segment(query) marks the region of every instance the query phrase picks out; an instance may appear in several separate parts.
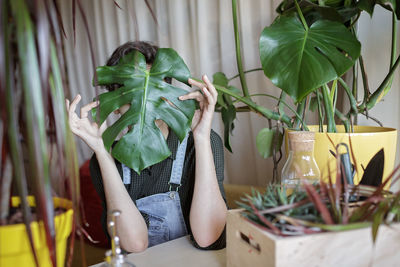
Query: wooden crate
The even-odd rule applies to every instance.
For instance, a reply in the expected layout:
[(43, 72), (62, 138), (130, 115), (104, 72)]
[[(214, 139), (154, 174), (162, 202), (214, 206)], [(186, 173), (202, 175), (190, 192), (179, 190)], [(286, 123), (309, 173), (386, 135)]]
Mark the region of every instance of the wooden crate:
[(246, 266), (255, 267), (262, 266), (287, 267), (294, 266), (298, 267), (305, 266), (310, 267), (321, 266), (326, 267), (333, 266), (347, 267), (368, 266), (387, 267), (391, 266), (396, 267), (400, 266), (400, 224), (391, 225), (390, 227), (382, 225), (379, 229), (377, 242), (373, 246), (371, 228), (367, 228), (348, 231), (323, 233), (310, 235), (289, 237), (281, 237), (270, 234), (245, 220), (240, 214), (240, 210), (228, 210), (227, 227), (227, 267), (242, 267)]

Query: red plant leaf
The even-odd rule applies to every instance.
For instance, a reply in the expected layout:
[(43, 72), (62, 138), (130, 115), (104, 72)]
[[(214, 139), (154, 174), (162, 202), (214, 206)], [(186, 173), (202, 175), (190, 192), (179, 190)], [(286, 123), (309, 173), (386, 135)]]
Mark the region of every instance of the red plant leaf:
[(158, 27), (158, 25), (159, 25), (154, 11), (150, 4), (148, 0), (144, 0), (146, 5), (148, 8), (151, 14), (153, 19)]
[[(49, 6), (54, 7), (56, 15), (57, 15), (57, 20), (54, 20), (52, 16), (51, 19), (53, 26), (54, 24), (53, 28), (58, 30), (60, 28), (62, 33), (63, 33), (64, 38), (68, 39), (67, 38), (67, 37), (64, 26), (63, 24), (61, 15), (60, 10), (58, 6), (57, 0), (53, 0), (53, 2), (48, 2)], [(58, 34), (56, 30), (55, 32), (55, 37)], [(56, 40), (62, 38), (56, 37), (56, 38)], [(52, 14), (52, 12), (48, 12), (50, 13), (51, 16)], [(58, 44), (59, 44), (58, 40), (57, 43)], [(55, 26), (56, 25), (58, 26)]]
[(322, 218), (326, 224), (334, 224), (334, 222), (328, 209), (318, 194), (316, 190), (313, 186), (309, 184), (305, 181), (303, 181), (303, 185), (311, 202), (313, 203), (320, 213), (322, 217)]
[(354, 164), (355, 170), (356, 168), (356, 173), (359, 174), (359, 170), (356, 158), (354, 153), (351, 137), (350, 132), (348, 136), (349, 139), (350, 153), (352, 160)]
[(76, 45), (76, 1), (78, 0), (72, 0), (72, 15), (73, 31), (73, 38), (74, 48)]
[(280, 234), (280, 230), (272, 223), (265, 218), (265, 217), (261, 215), (259, 211), (254, 205), (250, 199), (249, 198), (249, 203), (252, 209), (258, 218), (266, 225), (276, 234)]
[(117, 6), (121, 11), (122, 9), (116, 1), (115, 0), (113, 1), (116, 7)]
[(302, 206), (303, 205), (309, 202), (309, 200), (307, 199), (305, 199), (298, 202), (290, 204), (280, 206), (263, 210), (260, 210), (259, 213), (263, 215), (264, 214), (268, 214), (285, 211), (291, 209)]

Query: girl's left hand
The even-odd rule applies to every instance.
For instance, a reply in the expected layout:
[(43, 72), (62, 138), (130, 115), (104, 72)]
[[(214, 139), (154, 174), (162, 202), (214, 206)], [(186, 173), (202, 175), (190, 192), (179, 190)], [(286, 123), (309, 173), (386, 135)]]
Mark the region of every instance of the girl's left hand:
[(189, 78), (188, 82), (192, 85), (200, 88), (200, 90), (193, 92), (187, 94), (179, 97), (180, 100), (194, 99), (199, 102), (200, 109), (195, 111), (191, 126), (193, 134), (195, 139), (202, 138), (210, 138), (211, 127), (215, 106), (217, 101), (218, 93), (215, 88), (206, 75), (203, 75), (202, 78), (204, 84)]

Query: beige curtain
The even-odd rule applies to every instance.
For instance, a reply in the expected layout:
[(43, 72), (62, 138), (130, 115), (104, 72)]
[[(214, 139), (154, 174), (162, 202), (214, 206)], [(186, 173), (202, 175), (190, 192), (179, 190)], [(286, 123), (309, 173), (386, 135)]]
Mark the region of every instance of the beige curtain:
[[(116, 1), (122, 9), (117, 8), (112, 0), (83, 0), (82, 2), (87, 18), (94, 45), (97, 64), (104, 64), (107, 58), (118, 45), (130, 40), (152, 41), (162, 47), (172, 47), (182, 56), (195, 78), (207, 73), (210, 78), (216, 71), (223, 71), (229, 78), (237, 74), (232, 18), (231, 0), (156, 0), (148, 1), (154, 11), (158, 22), (157, 26), (143, 0), (120, 0)], [(239, 113), (232, 139), (233, 154), (225, 151), (225, 178), (228, 183), (259, 185), (266, 185), (272, 175), (272, 160), (259, 157), (255, 144), (257, 132), (268, 125), (266, 120), (254, 114)], [(68, 38), (64, 41), (70, 87), (69, 97), (74, 97), (78, 92), (82, 95), (84, 104), (92, 100), (96, 92), (91, 85), (93, 74), (87, 38), (84, 29), (83, 22), (77, 10), (76, 44), (73, 43), (72, 12), (70, 1), (59, 1)], [(258, 38), (263, 28), (271, 23), (276, 14), (275, 9), (280, 1), (274, 0), (239, 0), (239, 15), (244, 66), (246, 70), (260, 67), (258, 48)], [(362, 47), (371, 55), (365, 58), (374, 74), (370, 76), (371, 83), (381, 81), (384, 69), (379, 62), (388, 58), (390, 42), (388, 38), (390, 31), (390, 23), (381, 12), (375, 12), (373, 25), (368, 17), (362, 17), (360, 28), (360, 36), (367, 43)], [(371, 114), (382, 120), (386, 125), (399, 128), (399, 75), (397, 75), (392, 92), (387, 95), (384, 104), (380, 104)], [(261, 72), (246, 75), (251, 94), (266, 93), (278, 96), (279, 92)], [(77, 141), (80, 164), (91, 156), (91, 152), (83, 142)], [(223, 137), (223, 126), (217, 113), (212, 127)], [(262, 97), (257, 102), (271, 108), (275, 105), (275, 101)], [(371, 29), (378, 33), (383, 38), (376, 38)], [(372, 122), (361, 120), (364, 124)], [(239, 86), (238, 79), (234, 81)]]

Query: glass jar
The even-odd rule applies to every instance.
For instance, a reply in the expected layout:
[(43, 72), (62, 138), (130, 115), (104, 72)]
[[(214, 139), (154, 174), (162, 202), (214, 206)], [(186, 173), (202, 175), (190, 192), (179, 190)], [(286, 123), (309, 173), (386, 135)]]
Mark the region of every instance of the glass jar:
[(288, 131), (289, 154), (286, 162), (282, 170), (281, 181), (282, 185), (287, 188), (293, 188), (300, 183), (304, 179), (312, 183), (318, 182), (320, 177), (320, 172), (318, 167), (314, 158), (314, 147), (315, 133), (307, 131)]

